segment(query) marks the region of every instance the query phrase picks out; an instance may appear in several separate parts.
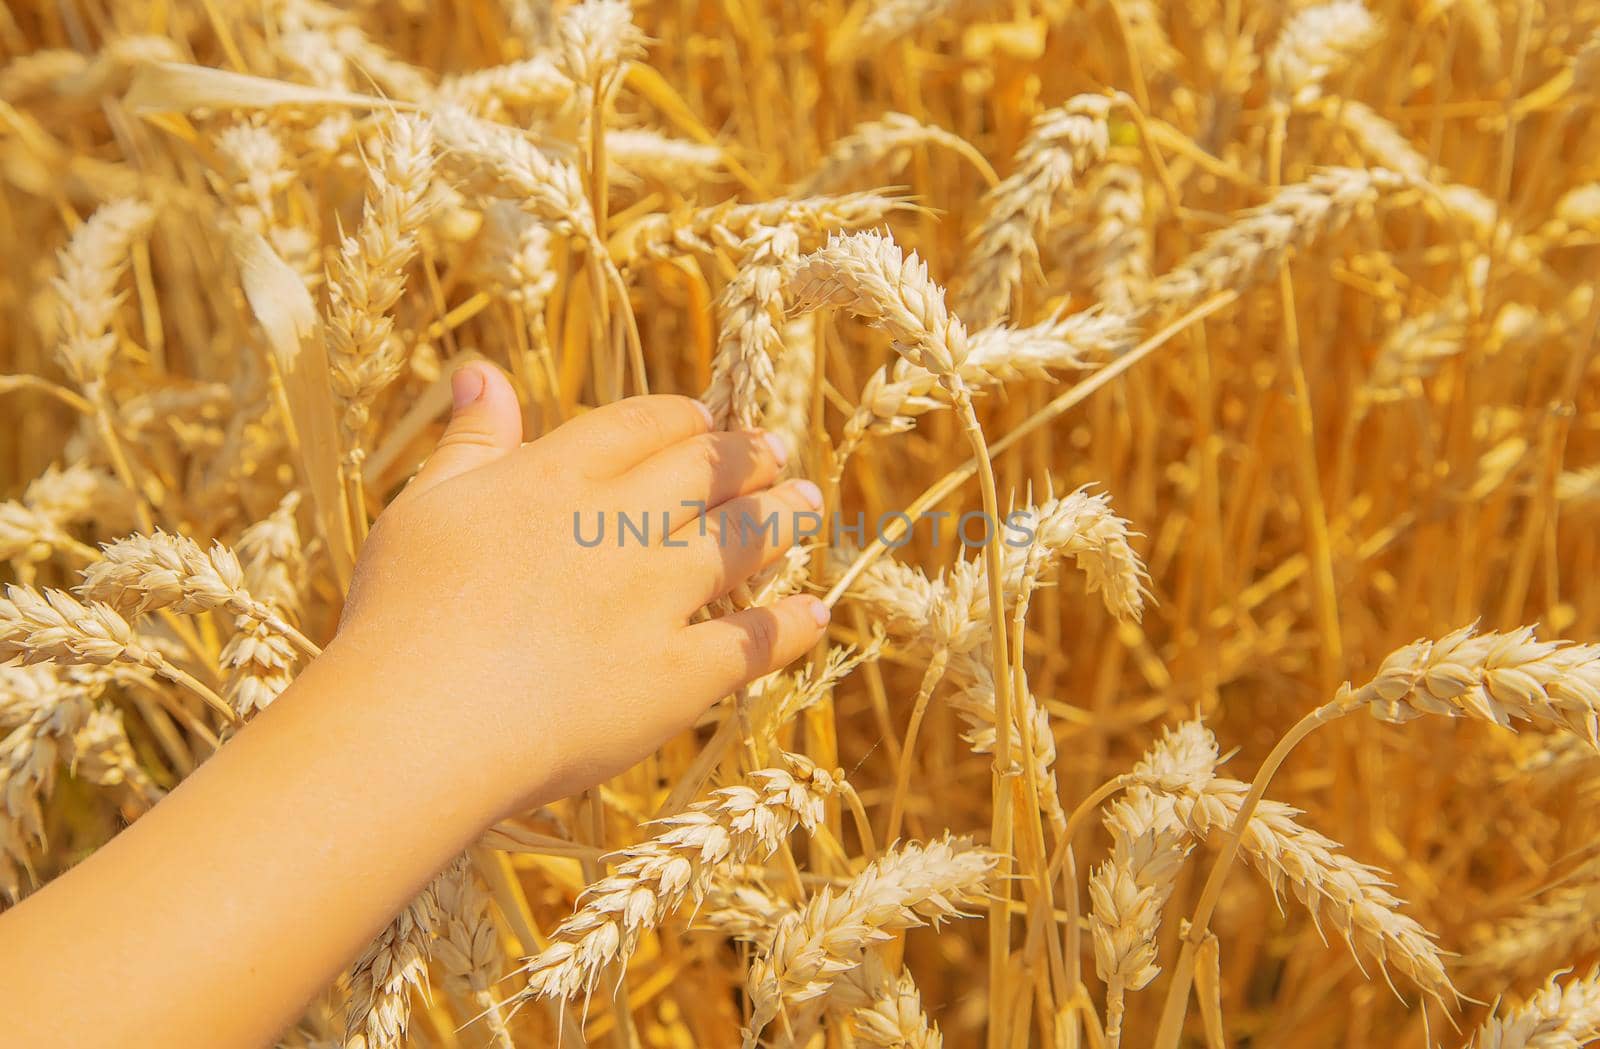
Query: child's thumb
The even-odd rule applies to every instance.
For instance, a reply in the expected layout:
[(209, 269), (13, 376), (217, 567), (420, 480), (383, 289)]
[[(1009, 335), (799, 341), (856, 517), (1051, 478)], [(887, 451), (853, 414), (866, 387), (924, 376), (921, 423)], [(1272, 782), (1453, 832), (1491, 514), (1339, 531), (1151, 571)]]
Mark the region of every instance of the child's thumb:
[(522, 439), (522, 419), (515, 393), (508, 380), (500, 370), (486, 362), (476, 361), (463, 366), (452, 377), (452, 415), (445, 431), (435, 449), (409, 486), (419, 493), (470, 470), (494, 461), (518, 447)]

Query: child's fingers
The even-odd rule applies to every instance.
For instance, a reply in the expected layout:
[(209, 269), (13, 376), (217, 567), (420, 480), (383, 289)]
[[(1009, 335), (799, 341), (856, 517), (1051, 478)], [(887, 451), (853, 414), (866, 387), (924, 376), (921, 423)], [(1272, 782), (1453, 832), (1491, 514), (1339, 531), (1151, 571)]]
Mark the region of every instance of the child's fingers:
[(694, 649), (694, 661), (717, 687), (718, 695), (725, 695), (792, 662), (815, 645), (828, 621), (828, 609), (821, 601), (811, 595), (793, 595), (768, 606), (748, 609), (687, 628), (682, 638)]
[(706, 588), (693, 596), (695, 608), (725, 594), (774, 561), (796, 541), (798, 534), (819, 534), (821, 495), (815, 484), (797, 479), (764, 491), (730, 500), (679, 529), (666, 546), (687, 546), (680, 551), (696, 563)]
[(661, 450), (711, 430), (713, 422), (708, 411), (695, 399), (677, 395), (649, 395), (628, 398), (599, 407), (567, 422), (541, 440), (551, 443), (561, 460), (570, 462), (590, 478), (604, 478), (619, 475)]
[(757, 432), (715, 432), (682, 441), (649, 457), (621, 478), (627, 508), (647, 512), (653, 519), (658, 511), (666, 514), (668, 534), (693, 521), (702, 513), (739, 496), (758, 491), (775, 481), (786, 457), (774, 439)]

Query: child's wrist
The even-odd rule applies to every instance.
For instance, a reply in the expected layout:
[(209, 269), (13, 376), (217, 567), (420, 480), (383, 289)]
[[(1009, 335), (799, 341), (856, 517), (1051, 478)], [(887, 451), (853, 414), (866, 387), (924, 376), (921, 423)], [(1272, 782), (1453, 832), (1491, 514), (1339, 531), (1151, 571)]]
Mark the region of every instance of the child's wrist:
[(377, 750), (415, 769), (426, 769), (441, 795), (433, 799), (443, 817), (478, 824), (473, 834), (521, 807), (527, 797), (540, 794), (541, 768), (549, 764), (538, 760), (539, 741), (524, 739), (525, 733), (505, 718), (506, 705), (484, 694), (483, 685), (427, 651), (425, 643), (402, 647), (356, 628), (341, 631), (317, 661), (343, 701), (360, 706)]
[(334, 760), (354, 764), (352, 775), (391, 784), (399, 796), (409, 796), (420, 809), (407, 816), (439, 820), (452, 835), (468, 841), (511, 809), (517, 790), (507, 780), (501, 749), (507, 727), (494, 724), (489, 705), (472, 702), (434, 660), (421, 651), (387, 651), (351, 632), (341, 632), (279, 702), (293, 706), (297, 732), (325, 739), (335, 748)]

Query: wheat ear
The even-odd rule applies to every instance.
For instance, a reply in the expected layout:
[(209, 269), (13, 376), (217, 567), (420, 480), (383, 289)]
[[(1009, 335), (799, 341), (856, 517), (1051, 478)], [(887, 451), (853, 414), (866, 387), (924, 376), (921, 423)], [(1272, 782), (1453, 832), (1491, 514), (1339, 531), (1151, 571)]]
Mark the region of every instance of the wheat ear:
[(1120, 1046), (1126, 994), (1143, 988), (1161, 972), (1156, 963), (1157, 941), (1163, 910), (1174, 888), (1176, 875), (1192, 846), (1174, 811), (1173, 801), (1143, 788), (1112, 805), (1104, 821), (1113, 841), (1111, 857), (1093, 871), (1089, 879), (1090, 921), (1098, 975), (1107, 985), (1105, 1040), (1112, 1049)]
[(0, 667), (0, 695), (6, 699), (5, 719), (10, 730), (0, 741), (0, 830), (0, 894), (15, 903), (24, 892), (23, 874), (33, 881), (32, 853), (46, 844), (42, 804), (52, 793), (58, 768), (74, 753), (73, 737), (87, 724), (96, 696), (104, 689), (105, 674), (81, 674), (53, 667)]
[(405, 270), (418, 251), (418, 234), (434, 203), (428, 192), (434, 169), (433, 128), (426, 119), (401, 114), (385, 126), (377, 161), (368, 165), (368, 188), (360, 225), (355, 235), (344, 237), (328, 275), (331, 304), (327, 327), (327, 342), (333, 390), (343, 409), (341, 423), (351, 474), (358, 474), (364, 456), (363, 433), (374, 400), (398, 375), (404, 363), (404, 348), (394, 334), (391, 313), (405, 289)]
[(942, 1035), (925, 1012), (919, 990), (911, 973), (905, 969), (895, 974), (877, 959), (869, 957), (864, 965), (841, 979), (836, 997), (842, 1009), (846, 1009), (845, 1022), (857, 1045), (870, 1049), (942, 1049)]
[(809, 176), (795, 187), (796, 195), (811, 196), (831, 191), (859, 180), (878, 167), (893, 173), (902, 168), (916, 149), (925, 145), (938, 145), (951, 150), (970, 160), (993, 181), (993, 173), (985, 159), (964, 139), (942, 128), (924, 123), (906, 114), (891, 112), (878, 119), (857, 125), (850, 133), (834, 142)]
[(59, 273), (51, 282), (59, 303), (59, 338), (55, 352), (70, 378), (83, 392), (92, 407), (97, 430), (122, 484), (135, 496), (135, 506), (141, 525), (148, 529), (154, 522), (138, 477), (117, 432), (115, 414), (105, 383), (118, 345), (113, 323), (123, 300), (116, 290), (134, 244), (149, 234), (157, 215), (150, 205), (129, 198), (104, 204), (78, 229), (58, 256)]
[(94, 600), (85, 605), (66, 592), (11, 585), (0, 603), (0, 661), (18, 656), (24, 664), (51, 662), (66, 666), (126, 664), (142, 666), (194, 693), (229, 720), (235, 720), (234, 711), (218, 694), (173, 664), (148, 642), (137, 637), (131, 625), (110, 606)]
[(58, 356), (71, 379), (94, 400), (92, 392), (104, 379), (117, 345), (111, 326), (122, 298), (115, 289), (126, 266), (131, 245), (147, 234), (155, 221), (155, 212), (149, 205), (137, 200), (120, 200), (101, 206), (76, 232), (59, 257), (60, 272), (53, 282), (60, 304), (61, 338), (57, 348)]
[(788, 227), (801, 237), (803, 249), (815, 247), (821, 238), (839, 230), (855, 230), (881, 223), (892, 214), (910, 207), (907, 201), (884, 193), (859, 192), (829, 196), (786, 198), (752, 204), (728, 203), (692, 211), (651, 215), (626, 228), (615, 240), (616, 252), (624, 264), (646, 259), (668, 259), (693, 252), (725, 252), (736, 265), (744, 261), (739, 246), (750, 242), (761, 229)]
[[(1093, 309), (1053, 318), (1023, 328), (997, 325), (968, 334), (968, 353), (958, 372), (963, 382), (975, 393), (1023, 378), (1050, 379), (1053, 371), (1087, 368), (1120, 355), (1136, 344), (1138, 314), (1122, 314)], [(870, 433), (893, 434), (910, 429), (921, 414), (951, 406), (936, 374), (900, 358), (892, 368), (881, 368), (868, 379), (860, 395), (858, 407), (846, 423), (838, 457), (842, 460)]]
[(101, 559), (86, 568), (76, 592), (87, 601), (107, 604), (126, 615), (138, 615), (166, 608), (183, 615), (219, 609), (267, 626), (286, 638), (308, 656), (320, 655), (320, 648), (289, 624), (277, 610), (245, 590), (243, 569), (235, 553), (218, 542), (207, 552), (191, 539), (157, 530), (152, 535), (134, 535), (103, 546)]
[(1379, 720), (1401, 723), (1429, 714), (1482, 719), (1507, 728), (1520, 719), (1570, 733), (1592, 746), (1600, 747), (1600, 645), (1537, 640), (1533, 627), (1479, 634), (1470, 625), (1433, 641), (1423, 639), (1401, 648), (1386, 658), (1371, 681), (1358, 690), (1345, 686), (1332, 705), (1339, 714), (1364, 708)]
[(1376, 201), (1381, 193), (1399, 190), (1409, 184), (1402, 176), (1380, 169), (1328, 168), (1301, 182), (1282, 187), (1268, 202), (1242, 213), (1233, 223), (1211, 234), (1202, 246), (1153, 283), (1147, 304), (1164, 312), (1179, 312), (1223, 290), (1239, 290), (1255, 284), (1276, 272), (1291, 250), (1300, 248), (1344, 225), (1359, 209)]
[(1114, 315), (1131, 313), (1150, 285), (1152, 247), (1146, 225), (1145, 182), (1138, 168), (1130, 163), (1109, 161), (1096, 167), (1089, 177), (1081, 216), (1053, 231), (1048, 241), (1053, 260), (1075, 287), (1087, 287), (1101, 306)]
[(1126, 993), (1144, 988), (1159, 974), (1157, 937), (1166, 903), (1175, 886), (1175, 876), (1192, 847), (1192, 837), (1179, 812), (1174, 792), (1201, 790), (1212, 780), (1219, 756), (1214, 740), (1197, 720), (1168, 731), (1135, 768), (1130, 779), (1137, 784), (1109, 808), (1103, 820), (1112, 838), (1112, 855), (1090, 876), (1091, 926), (1098, 974), (1107, 986), (1106, 1039), (1110, 1046), (1120, 1045)]
[(1013, 173), (986, 194), (980, 206), (981, 221), (971, 236), (957, 307), (977, 325), (994, 324), (1007, 314), (1027, 267), (1038, 267), (1037, 236), (1042, 230), (1057, 196), (1105, 155), (1109, 142), (1107, 119), (1118, 97), (1103, 95), (1080, 95), (1036, 118), (1015, 157)]
[(680, 814), (656, 821), (657, 834), (647, 841), (614, 854), (615, 872), (585, 890), (575, 911), (552, 933), (550, 946), (522, 966), (528, 985), (511, 1000), (516, 1005), (535, 998), (568, 998), (592, 992), (606, 966), (630, 956), (639, 937), (662, 922), (685, 902), (703, 897), (718, 866), (767, 859), (797, 826), (812, 831), (822, 816), (822, 801), (837, 789), (838, 779), (799, 756), (785, 755), (785, 767), (765, 769), (751, 774), (745, 783), (723, 788)]
[(1266, 61), (1268, 80), (1276, 103), (1283, 106), (1303, 106), (1315, 102), (1325, 81), (1341, 72), (1362, 51), (1371, 45), (1378, 35), (1378, 24), (1361, 0), (1333, 0), (1302, 9), (1290, 19), (1268, 53)]
[(605, 137), (608, 166), (607, 176), (613, 183), (633, 184), (641, 177), (688, 190), (713, 178), (723, 165), (724, 155), (720, 146), (670, 137), (659, 132), (641, 128), (610, 129)]
[[(1600, 930), (1593, 921), (1596, 905), (1600, 903), (1600, 862), (1591, 860), (1566, 877), (1542, 898), (1528, 904), (1509, 918), (1497, 923), (1465, 960), (1467, 965), (1496, 974), (1520, 974), (1535, 966), (1544, 966), (1555, 960), (1583, 956), (1600, 944)], [(1585, 746), (1584, 753), (1592, 761), (1593, 753)]]
[[(1013, 693), (1003, 585), (1004, 557), (996, 481), (987, 442), (960, 370), (969, 353), (965, 325), (949, 311), (943, 290), (929, 278), (925, 264), (913, 253), (908, 258), (892, 240), (879, 234), (854, 234), (830, 239), (829, 245), (799, 261), (789, 283), (797, 310), (825, 305), (842, 306), (861, 318), (881, 324), (889, 332), (893, 349), (913, 366), (939, 375), (939, 384), (952, 401), (976, 463), (984, 514), (991, 523), (984, 549), (990, 620), (989, 653), (994, 688), (997, 741), (992, 780), (991, 842), (1001, 855), (1003, 871), (1009, 868), (1013, 796), (1010, 777), (1012, 765)], [(1010, 922), (1007, 918), (1011, 886), (1004, 881), (990, 905), (990, 980), (995, 994), (1002, 994), (1008, 976), (1004, 962), (1009, 955)]]
[(506, 110), (528, 108), (555, 113), (571, 101), (574, 93), (572, 81), (548, 54), (536, 54), (526, 60), (486, 68), (443, 78), (436, 89), (436, 98), (445, 104), (462, 107), (477, 116), (493, 119), (504, 117)]
[(1240, 804), (1219, 857), (1204, 886), (1163, 1011), (1157, 1042), (1162, 1049), (1176, 1044), (1197, 951), (1249, 822), (1271, 779), (1295, 747), (1320, 725), (1365, 708), (1377, 719), (1399, 724), (1428, 714), (1479, 718), (1507, 728), (1518, 718), (1568, 732), (1592, 746), (1600, 745), (1600, 645), (1573, 645), (1563, 641), (1537, 641), (1532, 627), (1479, 635), (1471, 625), (1436, 640), (1416, 641), (1387, 656), (1375, 677), (1359, 690), (1346, 683), (1331, 701), (1311, 711), (1286, 733), (1266, 758)]
[(407, 1029), (410, 1019), (412, 990), (426, 985), (430, 944), (439, 919), (436, 878), (381, 932), (356, 962), (350, 974), (350, 988), (346, 1014), (344, 1049), (403, 1049), (407, 1044)]
[[(1384, 973), (1393, 965), (1427, 994), (1444, 1003), (1454, 1002), (1457, 994), (1444, 966), (1442, 954), (1428, 931), (1400, 910), (1403, 901), (1392, 894), (1384, 873), (1338, 852), (1338, 844), (1297, 822), (1300, 811), (1278, 802), (1262, 800), (1244, 830), (1243, 849), (1277, 894), (1286, 886), (1302, 902), (1319, 927), (1330, 921), (1355, 957), (1373, 959)], [(1219, 777), (1198, 791), (1178, 796), (1178, 811), (1196, 838), (1221, 843), (1240, 811), (1250, 784)]]
[(98, 707), (91, 710), (85, 723), (73, 737), (74, 773), (81, 778), (112, 791), (120, 796), (124, 817), (144, 812), (165, 795), (140, 765), (127, 734), (122, 711)]
[(1591, 970), (1587, 975), (1559, 983), (1560, 972), (1551, 976), (1545, 987), (1518, 1006), (1501, 1010), (1483, 1024), (1466, 1044), (1465, 1049), (1581, 1049), (1600, 1036), (1600, 970)]
[(762, 227), (740, 250), (745, 264), (723, 291), (720, 303), (721, 322), (717, 346), (713, 357), (711, 383), (701, 399), (710, 410), (718, 428), (748, 428), (756, 426), (771, 398), (783, 351), (782, 332), (784, 316), (782, 290), (785, 267), (799, 255), (800, 241), (793, 229)]
[(472, 863), (465, 855), (457, 859), (434, 884), (434, 896), (437, 907), (437, 937), (431, 945), (431, 956), (442, 970), (447, 988), (468, 998), (481, 1010), (495, 1044), (502, 1049), (510, 1049), (514, 1044), (501, 1009), (492, 992), (493, 985), (501, 978), (504, 962), (488, 895), (475, 877)]
[(964, 915), (964, 908), (977, 901), (999, 858), (962, 838), (943, 838), (927, 844), (910, 843), (883, 855), (837, 892), (825, 887), (798, 912), (785, 919), (774, 931), (769, 949), (752, 965), (748, 981), (753, 1013), (745, 1039), (746, 1049), (754, 1045), (762, 1030), (787, 1008), (801, 1008), (826, 996), (842, 974), (861, 966), (868, 946), (888, 940), (892, 932)]

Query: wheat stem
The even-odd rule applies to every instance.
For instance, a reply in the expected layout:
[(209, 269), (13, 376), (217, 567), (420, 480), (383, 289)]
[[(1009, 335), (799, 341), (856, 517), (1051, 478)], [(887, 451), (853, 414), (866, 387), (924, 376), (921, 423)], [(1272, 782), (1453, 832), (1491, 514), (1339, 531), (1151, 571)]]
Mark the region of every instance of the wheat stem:
[(990, 454), (967, 389), (957, 376), (951, 376), (951, 395), (974, 455), (989, 533), (984, 551), (989, 599), (991, 656), (996, 700), (997, 735), (994, 768), (994, 796), (990, 843), (1000, 856), (1000, 885), (991, 904), (989, 918), (990, 992), (997, 1007), (992, 1009), (989, 1042), (992, 1049), (1007, 1045), (1006, 991), (1010, 970), (1010, 884), (1008, 878), (1012, 847), (1012, 761), (1010, 749), (1013, 722), (1010, 671), (1004, 613), (1004, 557), (1000, 526), (1001, 516)]
[(1272, 778), (1295, 747), (1317, 728), (1344, 713), (1338, 699), (1315, 709), (1306, 715), (1282, 737), (1261, 765), (1228, 831), (1226, 840), (1210, 871), (1190, 920), (1179, 958), (1173, 972), (1153, 1043), (1154, 1049), (1177, 1049), (1197, 961), (1197, 953), (1209, 930), (1209, 923), (1228, 875), (1238, 857), (1246, 826), (1261, 801)]
[(942, 679), (949, 659), (948, 648), (940, 647), (926, 665), (913, 705), (901, 751), (902, 758), (896, 780), (885, 837), (890, 842), (898, 840), (909, 790), (916, 745), (924, 718), (935, 690)]

